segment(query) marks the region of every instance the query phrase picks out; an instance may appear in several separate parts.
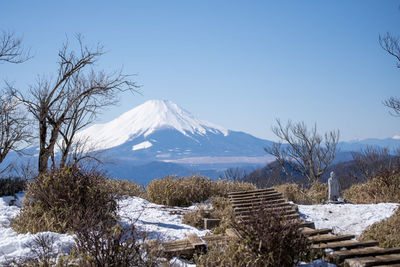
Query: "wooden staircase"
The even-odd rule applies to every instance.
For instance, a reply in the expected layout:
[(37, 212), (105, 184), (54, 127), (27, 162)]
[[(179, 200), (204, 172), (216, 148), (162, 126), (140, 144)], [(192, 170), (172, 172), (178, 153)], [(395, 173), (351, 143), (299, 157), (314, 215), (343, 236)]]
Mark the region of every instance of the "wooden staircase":
[[(228, 196), (234, 210), (235, 217), (240, 219), (245, 222), (261, 207), (265, 210), (276, 211), (289, 220), (300, 221), (301, 231), (307, 236), (311, 243), (313, 249), (322, 250), (324, 254), (325, 261), (336, 264), (340, 266), (356, 267), (371, 266), (395, 266), (400, 267), (400, 248), (382, 248), (378, 247), (378, 242), (373, 240), (363, 241), (356, 241), (354, 235), (337, 235), (332, 233), (332, 229), (315, 229), (314, 223), (305, 221), (299, 216), (297, 205), (288, 202), (283, 195), (270, 187), (265, 189), (229, 193)], [(182, 240), (161, 243), (161, 249), (167, 257), (175, 256), (191, 258), (195, 253), (203, 253), (212, 242), (224, 242), (233, 238), (238, 238), (233, 229), (228, 229), (226, 234), (214, 235), (208, 235), (200, 238), (196, 235), (189, 235), (186, 239)]]

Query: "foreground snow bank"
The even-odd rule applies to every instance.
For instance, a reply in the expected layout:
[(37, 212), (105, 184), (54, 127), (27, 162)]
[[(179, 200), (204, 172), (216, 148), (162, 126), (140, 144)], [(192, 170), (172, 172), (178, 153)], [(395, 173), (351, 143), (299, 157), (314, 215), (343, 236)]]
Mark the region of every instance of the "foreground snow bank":
[(182, 223), (182, 217), (185, 212), (195, 209), (193, 206), (188, 208), (173, 207), (169, 207), (148, 202), (149, 201), (136, 197), (131, 198), (127, 198), (119, 202), (121, 209), (119, 213), (123, 222), (128, 223), (133, 222), (139, 231), (145, 233), (148, 239), (157, 239), (163, 242), (166, 241), (172, 241), (185, 238), (189, 234), (195, 234), (203, 236), (210, 231), (206, 230), (200, 230), (191, 226)]
[(339, 234), (352, 234), (357, 236), (361, 235), (362, 231), (374, 223), (378, 222), (391, 216), (400, 204), (396, 203), (380, 203), (378, 204), (337, 204), (315, 205), (300, 205), (298, 206), (301, 217), (302, 217), (308, 221), (314, 221), (316, 229), (327, 228), (332, 228), (334, 233)]
[[(122, 224), (129, 224), (134, 223), (139, 231), (145, 233), (148, 239), (158, 239), (161, 241), (171, 241), (185, 238), (186, 235), (195, 233), (200, 236), (205, 235), (208, 231), (200, 230), (188, 225), (182, 224), (181, 221), (184, 213), (195, 208), (194, 206), (189, 208), (169, 207), (151, 203), (141, 198), (134, 197), (124, 199), (119, 202), (120, 209), (119, 213)], [(18, 194), (17, 200), (10, 196), (4, 197), (0, 197), (0, 264), (6, 260), (16, 257), (34, 257), (29, 247), (38, 235), (43, 234), (17, 234), (11, 227), (12, 218), (19, 215), (23, 194)], [(55, 252), (65, 253), (69, 252), (70, 248), (75, 244), (73, 235), (53, 233), (47, 232), (55, 242)], [(13, 201), (15, 205), (10, 206)]]
[[(119, 203), (120, 209), (119, 213), (122, 224), (129, 224), (134, 223), (137, 229), (146, 234), (148, 239), (158, 239), (161, 241), (171, 241), (185, 238), (187, 235), (193, 233), (203, 237), (208, 231), (200, 230), (190, 226), (181, 223), (183, 214), (197, 207), (193, 206), (188, 208), (170, 207), (154, 204), (137, 197), (123, 199)], [(399, 204), (384, 203), (375, 205), (355, 205), (351, 204), (337, 205), (299, 205), (299, 211), (302, 217), (315, 222), (316, 228), (333, 228), (335, 233), (344, 234), (350, 233), (358, 235), (366, 228), (370, 225), (391, 216)], [(21, 205), (21, 200), (24, 194), (19, 194), (17, 200), (12, 197), (0, 197), (0, 265), (7, 259), (15, 257), (31, 257), (35, 256), (30, 249), (29, 245), (39, 234), (19, 234), (11, 229), (11, 219), (19, 214)], [(55, 248), (59, 252), (68, 252), (74, 244), (74, 235), (60, 234), (47, 232), (55, 241)], [(311, 264), (299, 266), (333, 266), (319, 260)], [(172, 261), (178, 266), (183, 264), (179, 258)]]

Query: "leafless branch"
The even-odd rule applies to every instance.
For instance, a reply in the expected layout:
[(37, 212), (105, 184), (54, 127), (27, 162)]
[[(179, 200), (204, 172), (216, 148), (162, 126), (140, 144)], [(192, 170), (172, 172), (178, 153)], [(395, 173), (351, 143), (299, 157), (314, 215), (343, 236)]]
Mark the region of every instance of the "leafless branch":
[(282, 124), (280, 120), (276, 120), (277, 126), (272, 127), (273, 132), (281, 141), (265, 148), (266, 152), (274, 156), (281, 165), (286, 174), (289, 175), (289, 172), (285, 169), (287, 165), (300, 172), (308, 179), (309, 183), (312, 183), (319, 180), (328, 167), (332, 162), (336, 153), (336, 148), (339, 138), (339, 131), (331, 131), (327, 133), (323, 137), (317, 133), (316, 124), (309, 131), (304, 122), (294, 123), (290, 121), (285, 125)]
[(10, 32), (2, 31), (0, 35), (0, 63), (3, 62), (13, 63), (15, 64), (22, 63), (26, 61), (31, 58), (29, 54), (29, 49), (28, 51), (23, 49), (22, 46), (22, 38), (16, 37), (14, 33)]

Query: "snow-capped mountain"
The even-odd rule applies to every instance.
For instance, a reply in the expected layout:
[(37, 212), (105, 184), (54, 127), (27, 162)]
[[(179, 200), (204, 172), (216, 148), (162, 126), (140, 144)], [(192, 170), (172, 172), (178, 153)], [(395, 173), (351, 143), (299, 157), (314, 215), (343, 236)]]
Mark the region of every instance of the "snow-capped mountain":
[[(143, 104), (123, 114), (117, 118), (107, 123), (94, 125), (80, 132), (77, 138), (82, 138), (90, 140), (91, 146), (94, 150), (107, 149), (118, 146), (128, 141), (132, 141), (137, 138), (141, 137), (146, 138), (157, 131), (162, 130), (174, 130), (187, 137), (202, 136), (206, 136), (207, 134), (228, 135), (228, 130), (222, 127), (197, 118), (171, 101), (165, 100), (149, 100)], [(150, 147), (154, 144), (149, 140), (133, 145), (132, 150), (146, 149)]]
[(225, 161), (261, 161), (260, 157), (265, 157), (264, 147), (271, 141), (262, 140), (242, 132), (236, 132), (197, 118), (171, 101), (163, 100), (150, 100), (107, 123), (94, 125), (78, 133), (77, 139), (89, 140), (88, 147), (94, 150), (100, 150), (113, 158), (136, 160), (136, 162), (156, 161), (172, 162), (194, 164), (200, 164)]

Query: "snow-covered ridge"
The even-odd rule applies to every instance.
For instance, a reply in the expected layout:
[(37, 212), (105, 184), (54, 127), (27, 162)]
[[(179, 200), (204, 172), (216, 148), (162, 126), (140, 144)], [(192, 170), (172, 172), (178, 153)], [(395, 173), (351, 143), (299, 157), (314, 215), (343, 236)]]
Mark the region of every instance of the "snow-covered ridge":
[(125, 113), (117, 118), (107, 123), (94, 125), (78, 133), (77, 139), (88, 139), (90, 143), (90, 148), (101, 149), (105, 149), (117, 146), (137, 137), (142, 135), (146, 137), (157, 130), (166, 129), (174, 129), (187, 136), (192, 135), (205, 135), (208, 133), (228, 135), (228, 130), (222, 127), (197, 118), (171, 101), (165, 100), (150, 100)]

